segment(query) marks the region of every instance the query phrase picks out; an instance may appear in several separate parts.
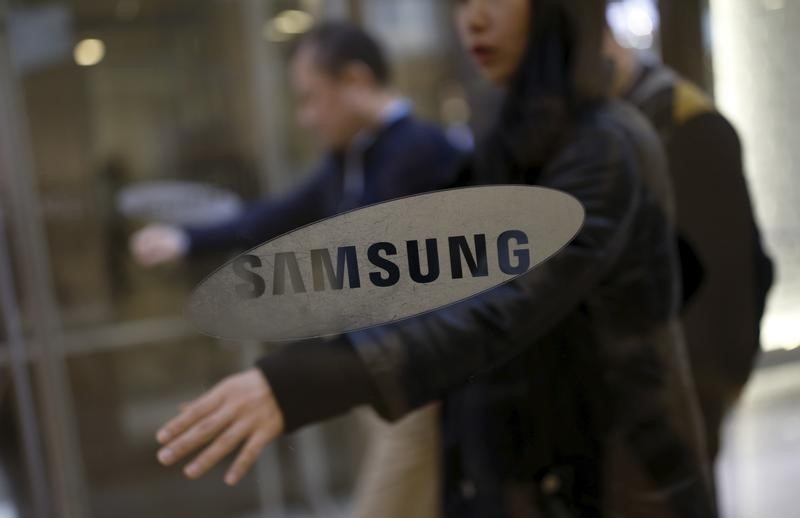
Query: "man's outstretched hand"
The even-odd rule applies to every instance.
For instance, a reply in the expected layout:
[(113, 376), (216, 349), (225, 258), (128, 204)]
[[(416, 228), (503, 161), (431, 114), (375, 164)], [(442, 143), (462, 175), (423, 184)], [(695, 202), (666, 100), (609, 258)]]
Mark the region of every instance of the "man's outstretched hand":
[(176, 260), (185, 256), (189, 247), (189, 238), (185, 231), (175, 226), (160, 224), (151, 224), (133, 234), (129, 241), (129, 249), (136, 262), (142, 266), (149, 267)]
[(171, 465), (200, 448), (206, 446), (183, 470), (187, 477), (195, 479), (201, 476), (242, 443), (245, 443), (225, 476), (225, 484), (234, 485), (247, 473), (266, 444), (282, 433), (284, 427), (283, 416), (266, 379), (261, 371), (255, 367), (224, 379), (197, 399), (181, 405), (179, 414), (159, 429), (155, 437), (163, 447), (158, 451), (157, 458), (163, 465)]

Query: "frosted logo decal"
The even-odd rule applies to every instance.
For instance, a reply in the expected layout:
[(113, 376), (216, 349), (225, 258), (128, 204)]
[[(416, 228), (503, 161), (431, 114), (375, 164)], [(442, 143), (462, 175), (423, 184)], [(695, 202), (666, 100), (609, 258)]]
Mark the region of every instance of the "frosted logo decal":
[(576, 199), (559, 191), (529, 186), (505, 185), (446, 190), (402, 198), (358, 209), (294, 230), (257, 247), (228, 262), (200, 284), (193, 293), (187, 310), (190, 318), (204, 333), (229, 339), (290, 340), (322, 336), (379, 325), (428, 312), (468, 298), (520, 276), (556, 253), (576, 235), (583, 223), (584, 209)]

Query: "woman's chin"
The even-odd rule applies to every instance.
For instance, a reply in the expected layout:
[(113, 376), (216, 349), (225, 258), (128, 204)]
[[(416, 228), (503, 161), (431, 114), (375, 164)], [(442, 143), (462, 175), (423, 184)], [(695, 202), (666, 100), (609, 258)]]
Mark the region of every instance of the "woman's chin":
[(510, 75), (496, 72), (490, 73), (485, 71), (481, 74), (488, 82), (499, 88), (503, 88), (507, 86), (510, 80)]
[(508, 85), (513, 74), (497, 66), (478, 66), (479, 73), (484, 79), (495, 86), (502, 88)]

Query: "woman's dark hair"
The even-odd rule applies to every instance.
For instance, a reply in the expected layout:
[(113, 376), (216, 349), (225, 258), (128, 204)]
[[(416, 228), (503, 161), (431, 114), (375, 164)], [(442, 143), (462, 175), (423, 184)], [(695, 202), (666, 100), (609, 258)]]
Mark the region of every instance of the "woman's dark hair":
[(332, 21), (322, 23), (300, 37), (296, 41), (291, 52), (293, 56), (302, 48), (309, 48), (313, 49), (315, 61), (321, 70), (334, 77), (338, 76), (348, 64), (361, 63), (370, 70), (378, 84), (384, 86), (388, 84), (390, 79), (390, 73), (386, 58), (378, 42), (365, 31), (352, 23), (344, 21)]
[(521, 172), (529, 173), (542, 167), (559, 147), (579, 112), (587, 105), (607, 97), (611, 83), (611, 67), (601, 56), (602, 29), (605, 17), (605, 0), (531, 0), (531, 22), (527, 47), (522, 60), (512, 80), (500, 109), (496, 124), (479, 150), (476, 175), (479, 182), (518, 182), (527, 180), (520, 177)]

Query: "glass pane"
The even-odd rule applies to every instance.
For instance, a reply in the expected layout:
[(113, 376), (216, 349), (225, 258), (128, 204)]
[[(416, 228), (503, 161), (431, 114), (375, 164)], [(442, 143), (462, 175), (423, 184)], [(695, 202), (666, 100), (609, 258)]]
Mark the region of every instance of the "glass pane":
[(223, 470), (233, 458), (229, 458), (198, 481), (187, 481), (181, 471), (184, 461), (171, 468), (161, 467), (155, 456), (157, 444), (153, 435), (159, 426), (175, 415), (179, 403), (190, 400), (228, 374), (235, 371), (241, 362), (238, 348), (222, 348), (211, 339), (191, 337), (157, 343), (143, 344), (121, 350), (92, 353), (73, 357), (68, 362), (74, 397), (82, 458), (84, 462), (92, 516), (165, 517), (195, 517), (242, 516), (258, 510), (260, 503), (254, 473), (232, 489), (222, 483)]
[[(65, 386), (54, 385), (73, 409), (47, 425), (45, 409), (56, 400), (48, 391), (37, 394), (44, 441), (60, 440), (75, 451), (77, 466), (50, 466), (52, 473), (62, 473), (86, 493), (86, 516), (176, 517), (261, 516), (264, 509), (322, 515), (342, 511), (351, 499), (365, 439), (362, 419), (346, 416), (270, 445), (266, 469), (276, 478), (259, 479), (255, 469), (233, 490), (221, 482), (230, 458), (199, 481), (186, 481), (178, 467), (165, 468), (156, 461), (155, 429), (175, 413), (177, 404), (197, 396), (224, 377), (243, 369), (245, 355), (241, 345), (224, 345), (191, 330), (181, 316), (189, 290), (232, 254), (234, 249), (146, 269), (134, 262), (128, 249), (130, 235), (152, 222), (208, 222), (263, 196), (278, 196), (313, 172), (321, 153), (294, 121), (296, 101), (289, 84), (285, 65), (292, 45), (288, 38), (277, 38), (267, 29), (289, 10), (301, 8), (317, 17), (346, 15), (359, 2), (116, 0), (112, 2), (11, 0), (1, 23), (9, 41), (21, 124), (14, 128), (21, 142), (30, 146), (31, 170), (17, 173), (35, 186), (33, 206), (20, 205), (13, 216), (24, 219), (35, 209), (42, 219), (47, 260), (34, 265), (28, 248), (12, 243), (20, 309), (25, 310), (26, 344), (35, 349), (45, 321), (53, 324), (44, 353), (65, 362)], [(418, 114), (463, 130), (469, 117), (451, 55), (452, 33), (433, 31), (425, 41), (417, 41), (416, 20), (426, 18), (429, 27), (440, 26), (450, 11), (436, 3), (421, 1), (387, 17), (392, 2), (360, 6), (366, 28), (385, 33), (399, 90), (413, 101)], [(13, 399), (0, 380), (4, 430), (16, 427)], [(43, 267), (51, 278), (33, 294), (30, 281)], [(53, 297), (52, 313), (33, 306), (38, 297)], [(8, 472), (17, 475), (23, 468), (6, 456)], [(7, 373), (5, 350), (0, 350), (0, 373)], [(395, 14), (398, 32), (385, 32)], [(2, 442), (11, 449), (20, 445), (18, 438)], [(0, 319), (0, 342), (5, 342), (4, 322)], [(34, 370), (34, 386), (46, 371)], [(0, 202), (11, 208), (5, 191)]]
[[(186, 292), (222, 257), (209, 257), (200, 262), (148, 272), (130, 262), (126, 240), (133, 230), (176, 209), (179, 200), (158, 199), (151, 193), (130, 193), (145, 182), (160, 180), (187, 180), (222, 189), (236, 200), (245, 201), (258, 195), (260, 182), (254, 140), (248, 115), (248, 79), (236, 55), (242, 53), (241, 9), (228, 9), (215, 2), (128, 2), (54, 4), (13, 2), (9, 22), (22, 84), (42, 210), (51, 256), (55, 291), (66, 327), (179, 313)], [(181, 200), (193, 206), (192, 217), (215, 211), (214, 200)], [(35, 51), (26, 46), (43, 27), (52, 27), (52, 37), (38, 38)]]

